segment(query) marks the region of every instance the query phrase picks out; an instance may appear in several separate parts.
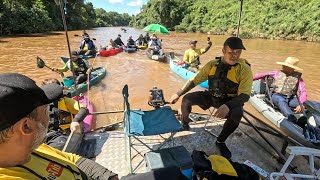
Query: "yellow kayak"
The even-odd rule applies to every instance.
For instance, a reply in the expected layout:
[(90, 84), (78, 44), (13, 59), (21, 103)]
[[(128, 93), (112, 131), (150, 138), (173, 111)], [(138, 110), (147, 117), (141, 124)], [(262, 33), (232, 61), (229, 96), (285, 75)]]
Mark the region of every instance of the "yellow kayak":
[(145, 50), (147, 47), (147, 45), (140, 45), (142, 46), (138, 46), (137, 45), (138, 49)]

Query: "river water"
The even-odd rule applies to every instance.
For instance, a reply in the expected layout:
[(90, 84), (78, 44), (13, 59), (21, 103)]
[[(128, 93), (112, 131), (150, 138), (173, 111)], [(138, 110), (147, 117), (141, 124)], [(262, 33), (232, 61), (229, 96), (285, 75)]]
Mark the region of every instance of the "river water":
[[(129, 54), (124, 52), (115, 56), (107, 57), (98, 57), (89, 61), (94, 67), (99, 66), (104, 66), (107, 70), (107, 76), (98, 84), (92, 87), (89, 94), (90, 99), (93, 103), (95, 111), (108, 111), (119, 110), (123, 108), (123, 101), (121, 93), (122, 87), (127, 83), (129, 87), (129, 101), (132, 109), (139, 109), (148, 110), (153, 109), (147, 103), (149, 91), (154, 85), (164, 90), (165, 100), (169, 100), (171, 95), (181, 88), (185, 82), (182, 78), (170, 71), (169, 65), (148, 59), (145, 51), (139, 51), (136, 53)], [(24, 74), (32, 78), (40, 85), (43, 80), (47, 78), (54, 78), (61, 79), (59, 75), (45, 68), (37, 68), (36, 61), (37, 56), (41, 57), (48, 66), (57, 68), (63, 66), (60, 56), (67, 55), (68, 51), (66, 37), (64, 32), (53, 32), (49, 34), (35, 34), (28, 36), (6, 37), (1, 37), (0, 42), (0, 48), (1, 52), (0, 57), (0, 72), (16, 72)], [(251, 63), (253, 73), (261, 73), (282, 68), (275, 61), (283, 61), (289, 56), (293, 56), (300, 59), (299, 65), (303, 70), (303, 78), (306, 84), (308, 95), (308, 99), (320, 101), (320, 77), (317, 73), (320, 67), (320, 62), (318, 58), (320, 57), (320, 44), (312, 42), (256, 39), (243, 40), (247, 50), (240, 55)], [(198, 40), (197, 46), (201, 48), (206, 46), (207, 35), (199, 33), (181, 33), (171, 32), (171, 35), (157, 35), (163, 40), (162, 43), (165, 52), (174, 52), (181, 55), (188, 47), (189, 40)], [(121, 34), (124, 43), (130, 34), (135, 40), (141, 34), (145, 34), (141, 29), (128, 28), (126, 33), (121, 32), (120, 27), (107, 27), (103, 28), (98, 28), (87, 31), (91, 37), (96, 39), (95, 42), (98, 47), (107, 45), (110, 38), (116, 38), (117, 34)], [(213, 47), (205, 54), (201, 56), (202, 65), (217, 56), (221, 56), (222, 45), (227, 36), (218, 36), (210, 35), (213, 42)], [(122, 120), (122, 115), (111, 114), (113, 115), (100, 115), (96, 116), (97, 127), (117, 122)], [(74, 35), (81, 35), (83, 31), (68, 31), (70, 44), (72, 49), (78, 49), (82, 37)], [(178, 103), (172, 106), (173, 109), (180, 109), (181, 98)], [(192, 91), (203, 90), (199, 87), (195, 87)], [(200, 111), (197, 107), (195, 111)], [(249, 108), (249, 111), (254, 109)]]

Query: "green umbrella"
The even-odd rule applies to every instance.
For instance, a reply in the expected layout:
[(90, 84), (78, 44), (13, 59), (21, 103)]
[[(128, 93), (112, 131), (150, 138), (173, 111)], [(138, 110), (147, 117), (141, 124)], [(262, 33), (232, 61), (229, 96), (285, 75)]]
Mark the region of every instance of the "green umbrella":
[(143, 30), (147, 32), (157, 33), (168, 34), (169, 34), (169, 31), (163, 26), (159, 24), (151, 24), (147, 26), (143, 29)]

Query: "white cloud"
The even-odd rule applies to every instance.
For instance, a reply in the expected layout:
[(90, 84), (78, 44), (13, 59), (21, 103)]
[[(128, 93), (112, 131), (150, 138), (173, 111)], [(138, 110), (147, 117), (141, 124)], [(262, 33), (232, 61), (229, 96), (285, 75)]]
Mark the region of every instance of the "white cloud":
[(141, 10), (136, 10), (136, 12), (135, 10), (133, 14), (136, 15), (141, 12), (139, 11)]
[(122, 3), (124, 1), (122, 0), (109, 0), (110, 3)]
[(141, 1), (143, 0), (139, 0), (135, 1), (132, 1), (127, 4), (130, 6), (141, 6), (143, 2)]

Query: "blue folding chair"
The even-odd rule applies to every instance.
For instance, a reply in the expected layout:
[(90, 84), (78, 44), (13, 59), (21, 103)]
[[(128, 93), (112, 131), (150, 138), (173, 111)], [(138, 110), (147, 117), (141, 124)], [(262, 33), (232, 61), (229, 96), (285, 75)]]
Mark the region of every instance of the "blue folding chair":
[[(130, 105), (128, 101), (129, 94), (127, 84), (123, 88), (122, 92), (124, 100), (124, 131), (126, 142), (125, 146), (127, 151), (126, 155), (128, 160), (130, 173), (135, 172), (139, 166), (142, 162), (142, 160), (139, 164), (134, 170), (132, 164), (132, 153), (131, 148), (137, 151), (139, 155), (143, 156), (137, 149), (133, 147), (132, 138), (136, 140), (145, 146), (151, 151), (157, 150), (161, 148), (167, 141), (172, 140), (173, 143), (173, 137), (175, 133), (183, 129), (182, 127), (176, 118), (170, 106), (165, 106), (154, 110), (148, 111), (134, 110), (130, 110)], [(151, 136), (154, 135), (160, 135), (164, 140), (164, 142), (159, 145), (156, 149), (154, 149), (139, 139), (139, 137), (144, 136)], [(161, 135), (166, 133), (171, 133), (170, 138), (165, 138)]]

